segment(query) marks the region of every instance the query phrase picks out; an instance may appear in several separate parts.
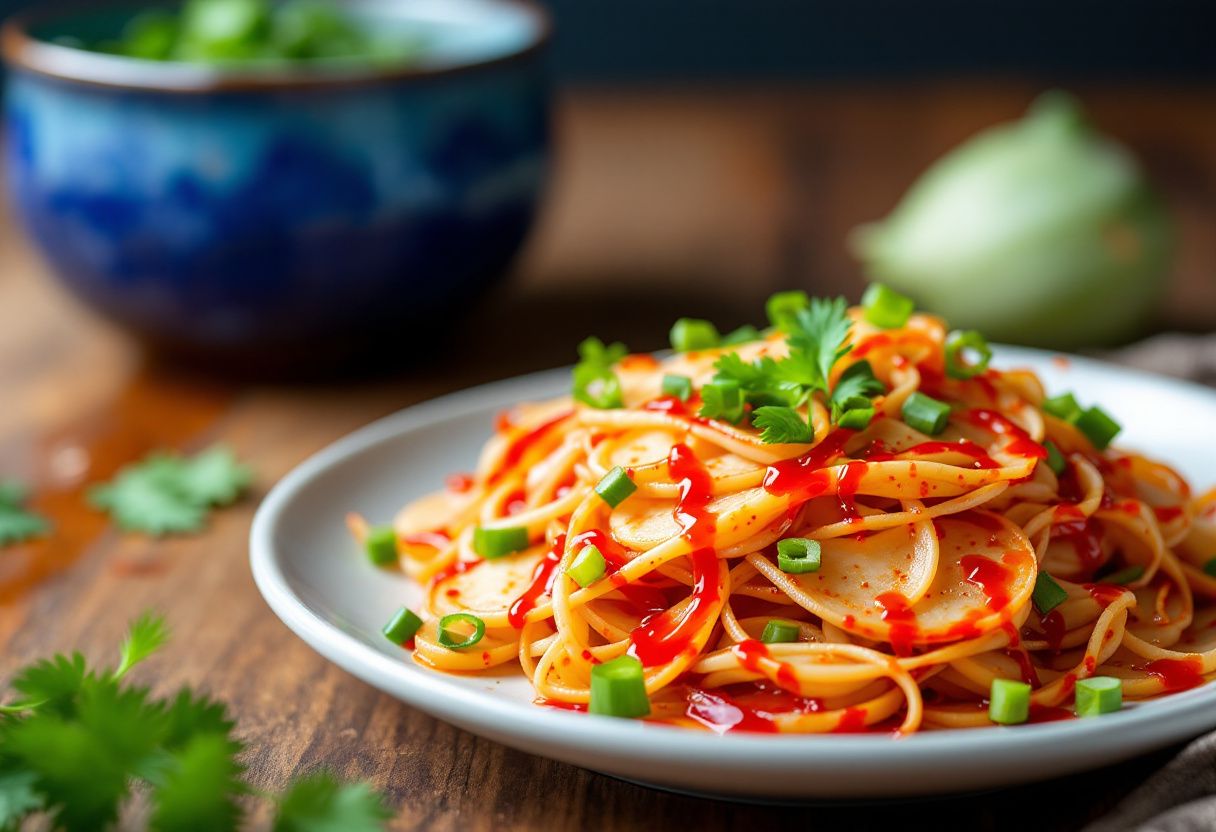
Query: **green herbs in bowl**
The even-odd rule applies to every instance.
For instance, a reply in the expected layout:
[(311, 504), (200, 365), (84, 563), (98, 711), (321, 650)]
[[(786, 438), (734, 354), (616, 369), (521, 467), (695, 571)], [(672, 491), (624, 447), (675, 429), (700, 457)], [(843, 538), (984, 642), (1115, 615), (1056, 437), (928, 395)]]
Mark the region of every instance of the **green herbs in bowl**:
[(407, 62), (420, 53), (422, 38), (403, 38), (399, 32), (383, 37), (340, 6), (326, 0), (188, 0), (182, 7), (147, 9), (130, 20), (117, 38), (91, 43), (72, 42), (64, 44), (144, 60), (208, 63), (309, 61), (332, 59), (368, 59), (387, 62)]

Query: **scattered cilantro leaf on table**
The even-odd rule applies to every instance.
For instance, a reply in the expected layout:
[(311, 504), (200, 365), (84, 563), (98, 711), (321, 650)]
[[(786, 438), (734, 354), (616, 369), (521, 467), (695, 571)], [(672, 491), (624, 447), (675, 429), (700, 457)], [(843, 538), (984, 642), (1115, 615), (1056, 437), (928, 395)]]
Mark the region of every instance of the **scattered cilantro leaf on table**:
[(378, 832), (391, 814), (380, 795), (364, 783), (342, 785), (328, 772), (319, 772), (296, 782), (281, 798), (278, 813), (273, 828), (274, 832)]
[(94, 486), (89, 493), (89, 500), (95, 506), (107, 511), (120, 528), (131, 531), (142, 531), (155, 536), (196, 532), (204, 527), (210, 508), (233, 503), (250, 484), (253, 475), (248, 467), (239, 463), (230, 450), (217, 445), (192, 457), (163, 453), (152, 454), (139, 463), (124, 467), (111, 482)]
[[(243, 768), (235, 759), (244, 747), (233, 735), (234, 725), (224, 705), (185, 688), (166, 700), (155, 700), (148, 689), (123, 682), (127, 671), (166, 643), (169, 631), (162, 617), (145, 614), (130, 626), (117, 668), (99, 671), (89, 667), (80, 654), (58, 655), (35, 663), (18, 672), (11, 685), (19, 696), (0, 719), (0, 829), (15, 829), (31, 816), (43, 815), (52, 828), (70, 831), (104, 829), (115, 822), (135, 783), (147, 788), (151, 807), (149, 829), (221, 832), (238, 829), (244, 815), (238, 799), (252, 792), (241, 779)], [(390, 815), (381, 796), (366, 785), (342, 785), (324, 772), (300, 780), (278, 799), (276, 830), (376, 832)]]
[(28, 490), (23, 484), (13, 481), (0, 481), (0, 546), (23, 542), (30, 539), (44, 535), (50, 530), (50, 524), (45, 518), (24, 508), (23, 505), (28, 498)]

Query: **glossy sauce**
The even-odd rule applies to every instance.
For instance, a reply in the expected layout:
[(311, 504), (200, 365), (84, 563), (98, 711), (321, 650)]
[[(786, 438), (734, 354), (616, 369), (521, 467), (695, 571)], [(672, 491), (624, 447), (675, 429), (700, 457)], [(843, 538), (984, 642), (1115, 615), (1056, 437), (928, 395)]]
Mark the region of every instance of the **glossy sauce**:
[[(511, 440), (506, 449), (498, 466), (487, 478), (487, 483), (492, 484), (517, 465), (528, 450), (540, 442), (555, 427), (573, 415), (574, 410), (566, 410), (561, 412)], [(508, 421), (507, 427), (513, 427)]]
[(1175, 692), (1189, 689), (1199, 686), (1205, 681), (1201, 672), (1202, 668), (1201, 660), (1197, 658), (1188, 658), (1184, 659), (1160, 659), (1152, 661), (1143, 667), (1143, 671), (1159, 679), (1162, 683), (1164, 692)]
[(556, 567), (560, 561), (564, 552), (566, 536), (559, 534), (553, 545), (541, 560), (537, 563), (532, 575), (531, 583), (509, 608), (508, 621), (513, 628), (520, 629), (524, 626), (527, 614), (535, 607), (539, 598), (543, 595), (550, 595), (556, 575)]
[(850, 461), (845, 465), (837, 483), (837, 494), (840, 508), (845, 519), (851, 523), (861, 522), (862, 518), (857, 510), (854, 498), (859, 487), (861, 479), (868, 468), (867, 463), (859, 461)]
[(825, 466), (843, 453), (843, 447), (854, 434), (853, 430), (838, 428), (829, 434), (817, 445), (805, 454), (793, 459), (778, 461), (767, 468), (763, 482), (764, 488), (770, 493), (780, 495), (794, 495), (797, 500), (806, 500), (826, 493), (831, 485), (833, 471), (823, 470)]
[(712, 496), (712, 480), (701, 462), (687, 445), (679, 443), (672, 447), (668, 459), (670, 476), (679, 483), (681, 495), (673, 515), (693, 549), (688, 556), (692, 566), (693, 586), (689, 602), (678, 614), (669, 609), (644, 622), (630, 634), (630, 653), (648, 667), (670, 662), (683, 652), (692, 648), (692, 640), (714, 612), (719, 596), (718, 587), (719, 565), (716, 551), (712, 548), (717, 518), (707, 509)]
[(1007, 453), (1028, 458), (1047, 459), (1046, 447), (1032, 440), (1025, 430), (995, 411), (983, 409), (972, 409), (965, 414), (965, 418), (972, 424), (983, 428), (995, 434), (1010, 437), (1005, 449)]
[(1010, 585), (1013, 575), (1007, 567), (987, 557), (973, 554), (962, 556), (960, 564), (965, 580), (981, 589), (987, 599), (987, 607), (994, 611), (999, 611), (1008, 605), (1010, 598)]
[(883, 592), (875, 598), (875, 603), (882, 609), (881, 620), (889, 625), (889, 635), (888, 640), (897, 656), (906, 656), (911, 655), (914, 642), (919, 636), (919, 628), (915, 613), (909, 605), (906, 597), (898, 592)]

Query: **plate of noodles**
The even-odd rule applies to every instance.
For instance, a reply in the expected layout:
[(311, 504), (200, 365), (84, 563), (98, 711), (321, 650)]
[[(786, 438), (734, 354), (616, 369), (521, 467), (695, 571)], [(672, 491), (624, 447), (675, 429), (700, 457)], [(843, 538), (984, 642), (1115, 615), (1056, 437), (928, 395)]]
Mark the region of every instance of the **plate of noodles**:
[(250, 539), (254, 577), (272, 609), (317, 651), (363, 680), (438, 718), (513, 747), (636, 781), (712, 794), (781, 798), (838, 798), (926, 794), (1014, 784), (1108, 764), (1216, 728), (1216, 552), (1215, 392), (1087, 359), (988, 345), (978, 332), (959, 332), (877, 284), (857, 307), (785, 292), (769, 300), (769, 327), (721, 334), (708, 322), (683, 319), (672, 328), (672, 353), (650, 356), (588, 338), (576, 366), (494, 383), (415, 406), (364, 428), (307, 460), (275, 486), (259, 510)]

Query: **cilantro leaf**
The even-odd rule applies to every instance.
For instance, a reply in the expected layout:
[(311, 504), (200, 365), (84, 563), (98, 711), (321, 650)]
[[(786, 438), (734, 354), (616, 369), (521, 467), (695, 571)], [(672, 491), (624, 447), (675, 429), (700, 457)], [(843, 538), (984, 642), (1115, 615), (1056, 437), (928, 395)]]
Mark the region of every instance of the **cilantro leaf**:
[(274, 832), (379, 832), (384, 829), (384, 822), (393, 816), (380, 795), (364, 783), (341, 785), (329, 772), (318, 772), (295, 782), (281, 798), (278, 813), (273, 826)]
[(235, 761), (227, 737), (215, 734), (201, 734), (191, 739), (167, 761), (152, 796), (154, 807), (149, 823), (150, 829), (162, 832), (216, 832), (236, 829), (242, 813), (235, 799), (246, 791), (238, 777), (244, 769)]
[(142, 531), (156, 536), (199, 531), (204, 525), (208, 507), (232, 503), (252, 481), (252, 473), (248, 467), (238, 463), (230, 450), (222, 446), (215, 446), (190, 458), (164, 453), (151, 454), (140, 463), (124, 467), (111, 482), (94, 486), (87, 497), (93, 505), (109, 512), (117, 524), (125, 530)]
[(229, 505), (251, 484), (253, 476), (250, 468), (238, 462), (231, 450), (223, 445), (216, 445), (189, 458), (173, 456), (164, 456), (147, 464), (158, 466), (159, 476), (164, 477), (166, 487), (180, 494), (191, 502), (210, 506)]
[(29, 539), (45, 535), (50, 529), (50, 524), (45, 518), (24, 508), (23, 504), (28, 498), (29, 492), (24, 484), (11, 480), (0, 481), (0, 546), (23, 542)]
[(29, 490), (23, 483), (13, 480), (0, 480), (0, 506), (17, 507), (24, 503), (28, 498), (29, 494)]
[(50, 523), (41, 516), (15, 505), (0, 503), (0, 546), (23, 542), (29, 539), (45, 535), (50, 529)]
[(170, 749), (181, 748), (196, 736), (205, 734), (225, 737), (231, 754), (235, 754), (242, 750), (242, 744), (230, 736), (236, 724), (230, 719), (225, 705), (202, 695), (196, 694), (188, 688), (182, 688), (166, 708), (166, 729), (163, 746)]
[(70, 656), (56, 655), (49, 659), (40, 660), (21, 669), (9, 684), (23, 695), (23, 701), (40, 704), (41, 709), (64, 715), (75, 713), (76, 699), (92, 674), (88, 671), (83, 655), (77, 652)]
[(3, 745), (5, 755), (31, 776), (34, 790), (45, 799), (53, 825), (75, 832), (89, 832), (106, 827), (116, 819), (119, 804), (128, 792), (127, 772), (103, 739), (85, 725), (48, 712), (10, 723), (4, 730)]
[(574, 399), (597, 409), (610, 409), (623, 407), (623, 400), (620, 381), (611, 367), (628, 354), (628, 348), (617, 341), (607, 347), (599, 338), (589, 337), (579, 344), (578, 351), (581, 359), (572, 371), (572, 395)]
[(743, 390), (747, 401), (754, 405), (774, 405), (797, 406), (805, 400), (801, 385), (778, 380), (776, 376), (776, 363), (771, 357), (763, 357), (750, 363), (745, 361), (735, 353), (725, 353), (715, 363), (714, 382), (733, 382)]
[(752, 422), (755, 427), (762, 429), (761, 441), (766, 444), (795, 443), (809, 443), (814, 441), (814, 429), (794, 408), (778, 406), (762, 406), (753, 411)]
[(108, 511), (120, 528), (131, 531), (142, 531), (155, 536), (173, 533), (197, 532), (202, 529), (206, 515), (206, 507), (190, 500), (182, 494), (166, 487), (162, 469), (133, 466), (125, 469), (110, 483), (96, 486), (89, 491), (88, 499), (94, 506)]
[(121, 648), (121, 660), (119, 666), (114, 672), (114, 677), (121, 677), (135, 665), (144, 660), (167, 642), (170, 634), (165, 620), (162, 615), (146, 611), (130, 625)]
[(43, 802), (34, 787), (36, 776), (33, 772), (21, 770), (0, 771), (0, 829), (8, 830), (17, 828), (23, 819), (32, 812), (42, 808)]
[(872, 407), (871, 398), (886, 391), (885, 385), (875, 377), (870, 363), (866, 360), (861, 360), (848, 367), (840, 376), (831, 394), (832, 415), (833, 421), (838, 421), (842, 413), (854, 409), (862, 409)]
[(798, 383), (826, 393), (828, 389), (828, 379), (833, 365), (849, 351), (850, 347), (843, 346), (851, 327), (846, 301), (842, 298), (827, 300), (817, 298), (811, 300), (808, 307), (796, 310), (786, 331), (790, 355), (776, 364), (782, 380)]

